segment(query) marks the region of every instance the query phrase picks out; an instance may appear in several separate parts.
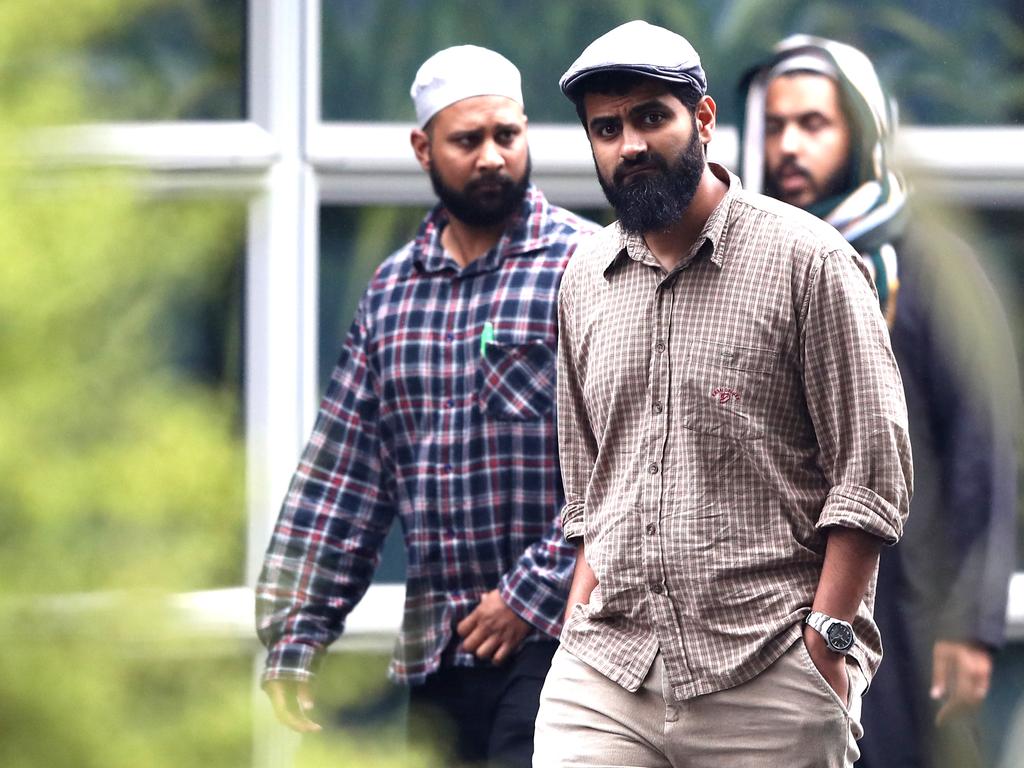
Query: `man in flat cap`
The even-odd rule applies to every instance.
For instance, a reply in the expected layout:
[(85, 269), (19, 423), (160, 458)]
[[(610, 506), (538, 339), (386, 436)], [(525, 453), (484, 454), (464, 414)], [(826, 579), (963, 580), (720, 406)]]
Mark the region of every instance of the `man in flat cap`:
[[(581, 234), (595, 226), (550, 203), (532, 183), (519, 70), (500, 54), (473, 45), (439, 51), (421, 66), (411, 90), (418, 122), (410, 137), (415, 156), (430, 177), (440, 202), (425, 218), (414, 239), (382, 262), (364, 293), (270, 541), (257, 590), (258, 632), (269, 651), (263, 683), (280, 720), (299, 732), (315, 731), (310, 683), (328, 645), (341, 634), (346, 617), (368, 588), (387, 531), (397, 516), (403, 530), (408, 559), (405, 614), (389, 672), (394, 681), (410, 685), (412, 734), (428, 733), (454, 750), (442, 764), (529, 766), (538, 696), (560, 629), (575, 554), (561, 534), (558, 511), (563, 502), (555, 441), (556, 301), (561, 274)], [(422, 725), (430, 712), (442, 718)]]
[(566, 503), (561, 515), (565, 534), (578, 548), (564, 631), (541, 697), (534, 766), (688, 766), (742, 768), (772, 765), (815, 767), (850, 766), (858, 755), (860, 698), (880, 659), (880, 640), (871, 612), (879, 549), (900, 537), (911, 493), (912, 471), (902, 386), (871, 280), (846, 240), (816, 217), (780, 202), (744, 191), (735, 175), (704, 158), (717, 122), (698, 54), (685, 39), (665, 29), (631, 21), (590, 44), (560, 80), (561, 89), (574, 102), (589, 137), (600, 182), (620, 219), (581, 246), (566, 270), (560, 293), (558, 406), (559, 438)]

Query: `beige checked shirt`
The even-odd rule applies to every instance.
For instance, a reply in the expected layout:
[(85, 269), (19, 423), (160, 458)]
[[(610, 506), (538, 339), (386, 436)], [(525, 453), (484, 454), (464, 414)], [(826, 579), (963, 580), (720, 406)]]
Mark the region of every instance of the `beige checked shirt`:
[[(561, 514), (566, 537), (584, 539), (587, 559), (599, 582), (588, 604), (576, 606), (561, 636), (567, 649), (628, 690), (638, 689), (660, 647), (675, 698), (684, 699), (731, 687), (755, 677), (798, 639), (818, 583), (829, 525), (862, 529), (892, 544), (901, 536), (913, 483), (903, 389), (876, 296), (857, 255), (836, 231), (809, 214), (741, 189), (739, 180), (718, 165), (711, 168), (730, 187), (688, 257), (666, 275), (640, 237), (625, 236), (615, 223), (579, 246), (564, 275), (560, 293), (558, 394), (560, 455), (567, 502)], [(872, 617), (874, 579), (854, 623), (859, 642), (854, 657), (869, 679), (881, 658), (880, 638)]]

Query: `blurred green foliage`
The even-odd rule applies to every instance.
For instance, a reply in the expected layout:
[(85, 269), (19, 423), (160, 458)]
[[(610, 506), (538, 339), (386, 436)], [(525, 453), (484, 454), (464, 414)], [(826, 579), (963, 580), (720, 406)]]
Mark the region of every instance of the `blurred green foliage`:
[[(182, 310), (224, 302), (224, 286), (237, 288), (244, 207), (239, 202), (149, 197), (140, 177), (88, 168), (51, 168), (22, 151), (39, 126), (93, 119), (96, 102), (71, 63), (104, 33), (147, 9), (143, 1), (81, 0), (73, 8), (54, 0), (0, 3), (0, 531), (0, 594), (4, 615), (0, 632), (0, 762), (6, 768), (246, 765), (250, 763), (251, 647), (235, 648), (183, 630), (167, 607), (168, 593), (241, 584), (244, 554), (244, 456), (237, 365), (227, 360), (204, 371), (192, 365), (187, 340), (199, 321)], [(237, 351), (240, 319), (237, 304), (228, 317), (221, 353)]]

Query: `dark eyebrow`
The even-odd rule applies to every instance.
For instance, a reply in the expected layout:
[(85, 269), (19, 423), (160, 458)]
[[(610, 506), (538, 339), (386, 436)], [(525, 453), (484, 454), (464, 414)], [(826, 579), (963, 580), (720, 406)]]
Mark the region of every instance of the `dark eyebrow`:
[(785, 114), (767, 111), (765, 115), (767, 119), (784, 119), (800, 121), (812, 117), (821, 117), (825, 119), (830, 119), (827, 115), (819, 110), (811, 109), (794, 114)]
[(630, 109), (629, 113), (631, 117), (654, 109), (659, 109), (664, 111), (673, 112), (672, 108), (658, 97), (636, 105)]
[(601, 116), (597, 116), (590, 121), (589, 126), (589, 130), (592, 132), (604, 126), (617, 124), (621, 122), (618, 117)]
[(465, 138), (477, 138), (482, 136), (484, 132), (482, 128), (475, 129), (472, 129), (460, 131), (454, 131), (448, 135), (448, 140), (459, 140)]

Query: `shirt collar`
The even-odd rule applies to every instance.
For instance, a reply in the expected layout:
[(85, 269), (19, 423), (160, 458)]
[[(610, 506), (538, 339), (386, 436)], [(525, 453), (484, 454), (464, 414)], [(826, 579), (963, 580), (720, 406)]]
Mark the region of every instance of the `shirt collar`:
[[(717, 163), (709, 162), (709, 167), (716, 176), (728, 185), (726, 194), (713, 211), (706, 222), (689, 256), (680, 263), (680, 267), (706, 255), (709, 261), (720, 269), (724, 266), (726, 255), (724, 244), (732, 203), (743, 188), (738, 177), (723, 166)], [(617, 222), (611, 230), (615, 239), (613, 243), (613, 253), (604, 270), (605, 277), (617, 266), (632, 261), (655, 267), (660, 266), (641, 235), (626, 233)]]
[(426, 273), (439, 273), (447, 270), (455, 273), (466, 274), (485, 272), (497, 269), (505, 258), (541, 249), (547, 246), (557, 235), (545, 225), (549, 218), (549, 204), (542, 192), (531, 184), (525, 192), (523, 201), (518, 211), (511, 216), (498, 243), (485, 254), (463, 268), (445, 254), (441, 241), (441, 234), (449, 219), (449, 214), (442, 204), (438, 203), (425, 217), (413, 241), (413, 254), (409, 264)]

